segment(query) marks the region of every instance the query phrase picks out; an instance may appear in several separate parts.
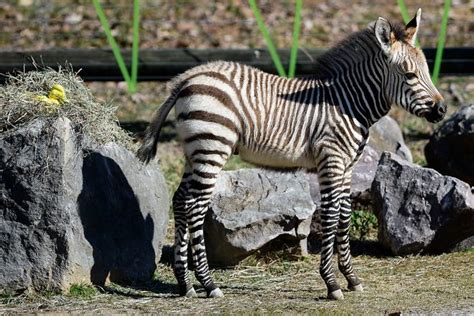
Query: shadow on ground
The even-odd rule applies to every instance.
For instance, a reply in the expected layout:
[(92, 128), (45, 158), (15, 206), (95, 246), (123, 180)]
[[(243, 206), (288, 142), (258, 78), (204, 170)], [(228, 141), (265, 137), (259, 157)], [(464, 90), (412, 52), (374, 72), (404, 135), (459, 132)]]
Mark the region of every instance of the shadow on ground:
[[(362, 255), (379, 258), (391, 256), (390, 252), (381, 245), (378, 241), (372, 240), (350, 240), (351, 254), (354, 256), (358, 256)], [(311, 254), (319, 254), (321, 250), (321, 240), (317, 239), (318, 240), (312, 239), (308, 241), (308, 252)]]

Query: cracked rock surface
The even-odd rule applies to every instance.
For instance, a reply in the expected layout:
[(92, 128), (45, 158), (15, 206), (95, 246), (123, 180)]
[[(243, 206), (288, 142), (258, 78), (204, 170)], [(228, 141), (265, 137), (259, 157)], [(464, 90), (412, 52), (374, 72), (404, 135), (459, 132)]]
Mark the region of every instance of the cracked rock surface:
[(386, 152), (382, 155), (372, 187), (374, 209), (378, 215), (379, 225), (378, 239), (385, 247), (389, 248), (394, 255), (402, 255), (422, 253), (435, 253), (446, 252), (472, 246), (472, 236), (474, 236), (474, 197), (468, 184), (456, 178), (442, 175), (433, 169), (421, 167), (406, 161), (391, 153)]
[(205, 221), (206, 247), (210, 264), (222, 266), (232, 266), (255, 251), (272, 242), (278, 243), (283, 242), (299, 246), (301, 252), (306, 253), (306, 239), (310, 231), (311, 218), (316, 206), (311, 198), (307, 176), (304, 172), (284, 172), (259, 169), (241, 169), (243, 170), (221, 172), (211, 202), (211, 209)]

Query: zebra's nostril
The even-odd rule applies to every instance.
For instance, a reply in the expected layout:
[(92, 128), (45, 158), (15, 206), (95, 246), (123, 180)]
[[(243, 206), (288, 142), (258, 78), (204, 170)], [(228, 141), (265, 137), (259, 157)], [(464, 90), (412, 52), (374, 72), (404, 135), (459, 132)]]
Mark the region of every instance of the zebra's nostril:
[(437, 113), (440, 115), (444, 115), (446, 113), (447, 109), (446, 105), (441, 102), (437, 102), (435, 106), (436, 108)]

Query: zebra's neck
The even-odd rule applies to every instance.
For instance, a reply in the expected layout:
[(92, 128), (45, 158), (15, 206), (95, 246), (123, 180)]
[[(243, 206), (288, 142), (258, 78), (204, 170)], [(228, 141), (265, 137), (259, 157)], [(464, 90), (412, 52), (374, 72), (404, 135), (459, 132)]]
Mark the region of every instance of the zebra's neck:
[[(373, 55), (347, 66), (347, 68), (342, 68), (331, 78), (319, 79), (328, 87), (332, 87), (333, 101), (340, 107), (343, 112), (357, 120), (362, 127), (367, 129), (388, 113), (390, 109), (390, 103), (387, 99), (385, 93), (385, 88), (386, 82), (384, 74), (387, 74), (386, 63), (382, 56)], [(336, 100), (333, 99), (335, 94)]]
[(314, 78), (323, 86), (332, 87), (333, 93), (337, 94), (338, 104), (345, 113), (355, 118), (360, 124), (362, 128), (368, 128), (389, 112), (390, 105), (385, 94), (386, 78), (388, 71), (388, 65), (385, 57), (376, 41), (373, 31), (370, 27), (362, 31), (354, 34), (327, 52), (317, 60)]

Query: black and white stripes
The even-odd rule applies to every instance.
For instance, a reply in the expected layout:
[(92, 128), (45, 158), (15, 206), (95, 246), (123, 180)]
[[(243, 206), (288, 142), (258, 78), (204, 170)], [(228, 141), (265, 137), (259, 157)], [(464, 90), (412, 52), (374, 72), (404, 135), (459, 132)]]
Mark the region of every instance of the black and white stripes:
[(348, 233), (351, 213), (349, 196), (352, 169), (367, 142), (369, 127), (388, 112), (393, 102), (415, 114), (436, 122), (444, 115), (441, 96), (431, 82), (423, 53), (413, 45), (420, 13), (405, 28), (380, 18), (366, 29), (349, 37), (318, 60), (316, 73), (313, 77), (301, 79), (288, 79), (265, 73), (248, 66), (227, 62), (214, 62), (191, 69), (173, 80), (171, 95), (151, 123), (138, 156), (144, 161), (149, 161), (155, 154), (160, 127), (171, 108), (175, 106), (178, 132), (184, 144), (186, 164), (182, 181), (173, 199), (176, 228), (174, 269), (181, 295), (196, 296), (188, 272), (188, 243), (190, 242), (196, 276), (211, 298), (223, 295), (210, 276), (204, 243), (203, 222), (218, 174), (230, 156), (237, 151), (244, 160), (260, 165), (275, 168), (305, 168), (310, 172), (316, 172), (320, 181), (322, 214), (322, 244), (320, 273), (327, 286), (329, 298), (340, 299), (343, 295), (335, 277), (332, 263), (333, 251), (337, 251), (339, 269), (347, 279), (350, 290), (362, 290), (362, 286), (352, 267)]

